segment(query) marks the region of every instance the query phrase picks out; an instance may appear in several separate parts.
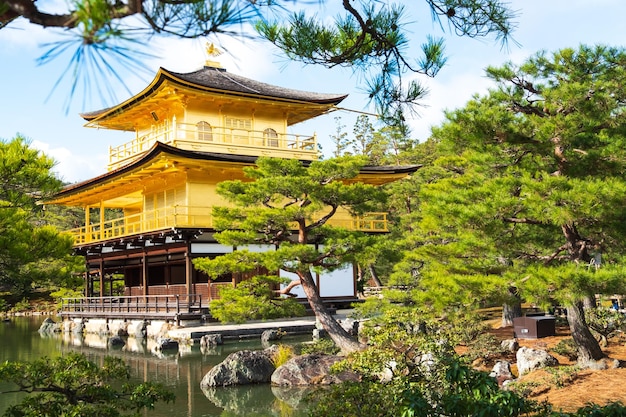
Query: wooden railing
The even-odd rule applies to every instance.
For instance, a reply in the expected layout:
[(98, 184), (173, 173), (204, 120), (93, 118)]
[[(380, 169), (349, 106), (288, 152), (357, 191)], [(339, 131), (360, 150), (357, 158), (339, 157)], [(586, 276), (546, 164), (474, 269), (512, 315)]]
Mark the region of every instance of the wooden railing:
[(180, 295), (158, 295), (122, 296), (67, 298), (62, 299), (61, 315), (76, 317), (92, 317), (131, 316), (162, 316), (173, 317), (182, 314), (201, 311), (202, 307), (202, 295), (192, 294)]
[(68, 232), (73, 235), (75, 244), (83, 244), (111, 239), (173, 227), (196, 227), (211, 228), (213, 224), (211, 209), (206, 207), (176, 205), (171, 207), (146, 211), (131, 215), (69, 230)]
[(306, 135), (290, 134), (274, 132), (270, 135), (265, 131), (217, 126), (211, 126), (210, 130), (199, 130), (196, 124), (178, 123), (174, 117), (154, 127), (152, 131), (131, 141), (115, 147), (111, 147), (109, 151), (109, 171), (131, 162), (146, 153), (157, 141), (168, 145), (187, 150), (255, 156), (270, 156), (314, 160), (318, 157), (317, 135)]
[[(144, 212), (73, 229), (67, 231), (74, 236), (74, 244), (79, 245), (124, 237), (154, 231), (178, 227), (213, 228), (213, 220), (210, 208), (205, 207), (183, 206), (178, 205), (167, 208), (152, 210)], [(358, 217), (332, 218), (327, 224), (334, 226), (342, 227), (352, 230), (367, 232), (388, 232), (387, 213), (368, 213)]]

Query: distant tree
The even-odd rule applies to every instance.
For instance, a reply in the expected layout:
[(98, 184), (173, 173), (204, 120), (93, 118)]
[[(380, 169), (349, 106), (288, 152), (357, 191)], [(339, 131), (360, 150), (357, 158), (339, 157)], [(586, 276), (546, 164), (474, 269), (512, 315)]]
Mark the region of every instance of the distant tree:
[[(584, 364), (605, 356), (588, 328), (582, 308), (584, 300), (593, 300), (595, 293), (623, 292), (626, 248), (626, 211), (623, 202), (626, 198), (626, 114), (625, 110), (626, 56), (624, 49), (602, 46), (581, 46), (576, 49), (565, 49), (551, 54), (540, 52), (518, 66), (509, 63), (486, 71), (498, 85), (487, 96), (476, 98), (461, 109), (448, 113), (444, 124), (432, 132), (440, 153), (432, 166), (440, 171), (440, 178), (420, 185), (420, 215), (414, 227), (420, 230), (413, 241), (413, 249), (406, 254), (413, 260), (404, 267), (418, 266), (418, 285), (430, 288), (432, 299), (448, 300), (454, 295), (467, 306), (509, 297), (511, 285), (520, 290), (521, 295), (542, 305), (557, 302), (566, 306), (571, 333), (579, 349), (579, 361)], [(405, 277), (410, 278), (409, 270), (405, 268)]]
[(42, 207), (41, 202), (60, 189), (61, 183), (51, 171), (54, 165), (54, 161), (29, 146), (28, 142), (21, 135), (10, 141), (0, 141), (0, 181), (3, 185), (0, 189), (0, 286), (11, 291), (14, 296), (20, 296), (29, 291), (33, 285), (53, 282), (60, 283), (72, 281), (72, 273), (79, 264), (78, 259), (70, 256), (73, 242), (71, 236), (59, 233), (55, 227), (46, 225), (41, 223)]
[[(353, 137), (343, 130), (346, 126), (341, 124), (341, 118), (336, 116), (337, 132), (331, 138), (335, 144), (334, 156), (356, 155), (367, 157), (367, 165), (401, 164), (398, 155), (391, 156), (401, 146), (406, 150), (406, 144), (411, 143), (410, 139), (400, 139), (400, 129), (388, 125), (376, 131), (369, 116), (362, 114), (357, 117), (353, 129)], [(383, 271), (383, 275), (387, 276), (393, 262), (397, 259), (394, 242), (387, 236), (378, 236), (376, 242), (358, 255), (357, 281), (360, 289), (370, 283), (374, 286), (379, 287), (383, 285), (379, 272)], [(390, 207), (382, 206), (376, 211), (389, 211)], [(399, 146), (394, 150), (393, 146)]]
[(0, 379), (5, 387), (2, 393), (21, 392), (28, 395), (19, 403), (9, 406), (4, 416), (72, 416), (95, 417), (104, 416), (111, 417), (139, 415), (140, 411), (153, 409), (158, 401), (170, 402), (174, 401), (174, 395), (159, 384), (151, 383), (129, 384), (129, 369), (120, 358), (106, 357), (102, 366), (89, 361), (83, 354), (70, 353), (62, 357), (37, 359), (31, 362), (16, 362), (8, 361), (0, 365)]
[(271, 272), (283, 270), (297, 275), (301, 286), (316, 317), (339, 348), (346, 352), (358, 350), (364, 347), (340, 326), (322, 302), (314, 276), (315, 271), (324, 272), (336, 270), (355, 261), (355, 256), (373, 240), (363, 233), (329, 225), (329, 221), (341, 210), (347, 210), (350, 214), (357, 215), (368, 211), (383, 199), (383, 192), (379, 188), (354, 180), (365, 161), (362, 157), (343, 157), (321, 161), (314, 161), (306, 168), (300, 161), (263, 158), (257, 159), (257, 167), (245, 169), (245, 173), (252, 181), (226, 181), (218, 185), (218, 192), (236, 207), (214, 208), (215, 223), (217, 228), (223, 230), (215, 236), (219, 242), (230, 245), (263, 244), (276, 245), (276, 250), (258, 253), (241, 250), (212, 259), (201, 258), (194, 261), (196, 268), (205, 272), (211, 277), (217, 277), (223, 273), (253, 271), (261, 267)]
[(329, 137), (334, 145), (334, 147), (332, 154), (333, 157), (338, 157), (346, 155), (348, 151), (350, 141), (348, 137), (348, 133), (344, 130), (346, 127), (342, 122), (342, 118), (338, 116), (334, 118), (336, 127), (335, 133)]
[[(145, 40), (155, 35), (185, 38), (200, 38), (212, 35), (250, 35), (245, 24), (257, 24), (258, 33), (282, 50), (291, 59), (329, 67), (348, 66), (361, 71), (365, 78), (365, 87), (376, 104), (379, 113), (388, 120), (404, 125), (404, 111), (423, 97), (427, 90), (416, 81), (403, 82), (403, 73), (435, 75), (445, 62), (443, 40), (428, 36), (418, 57), (409, 53), (409, 18), (401, 1), (394, 2), (342, 1), (334, 23), (326, 24), (325, 17), (315, 14), (315, 4), (307, 1), (267, 1), (233, 0), (181, 1), (147, 0), (112, 2), (108, 0), (79, 0), (68, 3), (59, 13), (51, 13), (38, 3), (21, 0), (0, 0), (0, 30), (10, 28), (13, 22), (21, 18), (48, 30), (63, 29), (64, 39), (47, 45), (48, 49), (40, 59), (43, 64), (57, 58), (68, 59), (68, 67), (61, 77), (70, 77), (72, 85), (71, 95), (80, 84), (91, 85), (99, 97), (114, 96), (112, 85), (123, 82), (125, 72), (136, 72), (143, 68), (141, 61), (151, 54)], [(446, 26), (455, 34), (472, 38), (492, 35), (505, 43), (509, 39), (513, 26), (513, 14), (506, 2), (498, 0), (424, 0), (433, 18), (443, 30)], [(327, 8), (332, 2), (321, 0), (316, 5)]]
[(354, 137), (352, 145), (354, 155), (363, 155), (368, 157), (368, 165), (382, 165), (384, 161), (388, 151), (390, 143), (387, 142), (387, 137), (374, 129), (369, 116), (365, 115), (359, 115), (356, 121), (353, 129)]
[(413, 147), (418, 141), (410, 138), (409, 133), (405, 130), (392, 125), (393, 126), (385, 126), (377, 130), (374, 134), (373, 141), (376, 143), (385, 144), (386, 152), (385, 164), (399, 165), (402, 165), (402, 154), (406, 154), (410, 152)]

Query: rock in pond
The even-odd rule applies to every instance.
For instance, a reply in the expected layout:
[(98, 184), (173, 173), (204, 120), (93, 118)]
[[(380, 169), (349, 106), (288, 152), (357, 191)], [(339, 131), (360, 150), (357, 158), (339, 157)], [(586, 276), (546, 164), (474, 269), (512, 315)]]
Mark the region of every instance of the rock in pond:
[(203, 378), (201, 382), (201, 387), (227, 386), (269, 382), (275, 367), (268, 353), (261, 351), (242, 350), (231, 354), (219, 364), (213, 367)]
[(60, 323), (55, 322), (55, 321), (50, 318), (45, 318), (37, 332), (41, 333), (39, 334), (47, 334), (59, 332), (61, 331)]
[(349, 381), (359, 381), (360, 377), (356, 373), (345, 371), (337, 374), (331, 373), (330, 369), (332, 365), (346, 358), (343, 357), (331, 355), (312, 354), (295, 357), (291, 359), (277, 369), (271, 376), (272, 385), (283, 386), (327, 385)]

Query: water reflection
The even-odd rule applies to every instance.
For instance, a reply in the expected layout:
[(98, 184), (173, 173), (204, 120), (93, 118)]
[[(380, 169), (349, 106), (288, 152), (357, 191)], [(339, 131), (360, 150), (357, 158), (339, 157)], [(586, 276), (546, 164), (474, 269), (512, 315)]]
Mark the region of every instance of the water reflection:
[(294, 409), (298, 409), (303, 407), (304, 403), (304, 398), (311, 392), (311, 388), (307, 387), (285, 387), (271, 386), (271, 390), (274, 396), (280, 401), (284, 403)]
[[(0, 327), (0, 337), (3, 341), (0, 351), (0, 360), (30, 360), (44, 356), (57, 356), (69, 351), (81, 352), (94, 362), (102, 364), (106, 355), (123, 358), (130, 368), (133, 381), (137, 382), (146, 381), (161, 382), (176, 394), (175, 404), (158, 404), (158, 408), (143, 415), (156, 417), (245, 416), (300, 417), (306, 415), (300, 400), (303, 394), (300, 390), (286, 390), (265, 384), (237, 387), (219, 387), (203, 391), (200, 387), (200, 382), (205, 374), (229, 354), (244, 349), (262, 349), (261, 340), (228, 341), (224, 344), (201, 350), (199, 345), (180, 345), (178, 350), (159, 351), (154, 349), (157, 343), (150, 339), (140, 339), (130, 336), (121, 338), (126, 342), (123, 346), (111, 346), (108, 337), (91, 334), (84, 336), (71, 333), (40, 335), (36, 332), (43, 318), (16, 318), (14, 322)], [(296, 343), (309, 338), (303, 337), (282, 339), (281, 343)], [(15, 399), (2, 396), (0, 404), (6, 399), (13, 403)], [(0, 405), (0, 415), (5, 408)]]

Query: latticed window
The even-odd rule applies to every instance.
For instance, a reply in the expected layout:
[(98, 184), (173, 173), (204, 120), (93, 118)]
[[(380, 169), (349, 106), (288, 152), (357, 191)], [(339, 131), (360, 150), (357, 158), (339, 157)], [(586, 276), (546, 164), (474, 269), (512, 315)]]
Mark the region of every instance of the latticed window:
[(230, 117), (226, 116), (228, 117), (225, 117), (225, 127), (227, 128), (238, 129), (250, 130), (252, 126), (252, 122), (251, 119), (238, 118)]
[(213, 140), (212, 133), (212, 128), (210, 124), (205, 121), (201, 121), (197, 123), (197, 128), (198, 140), (203, 141), (211, 141)]
[(264, 143), (267, 146), (274, 147), (278, 147), (278, 135), (277, 133), (274, 129), (268, 128), (263, 131)]

